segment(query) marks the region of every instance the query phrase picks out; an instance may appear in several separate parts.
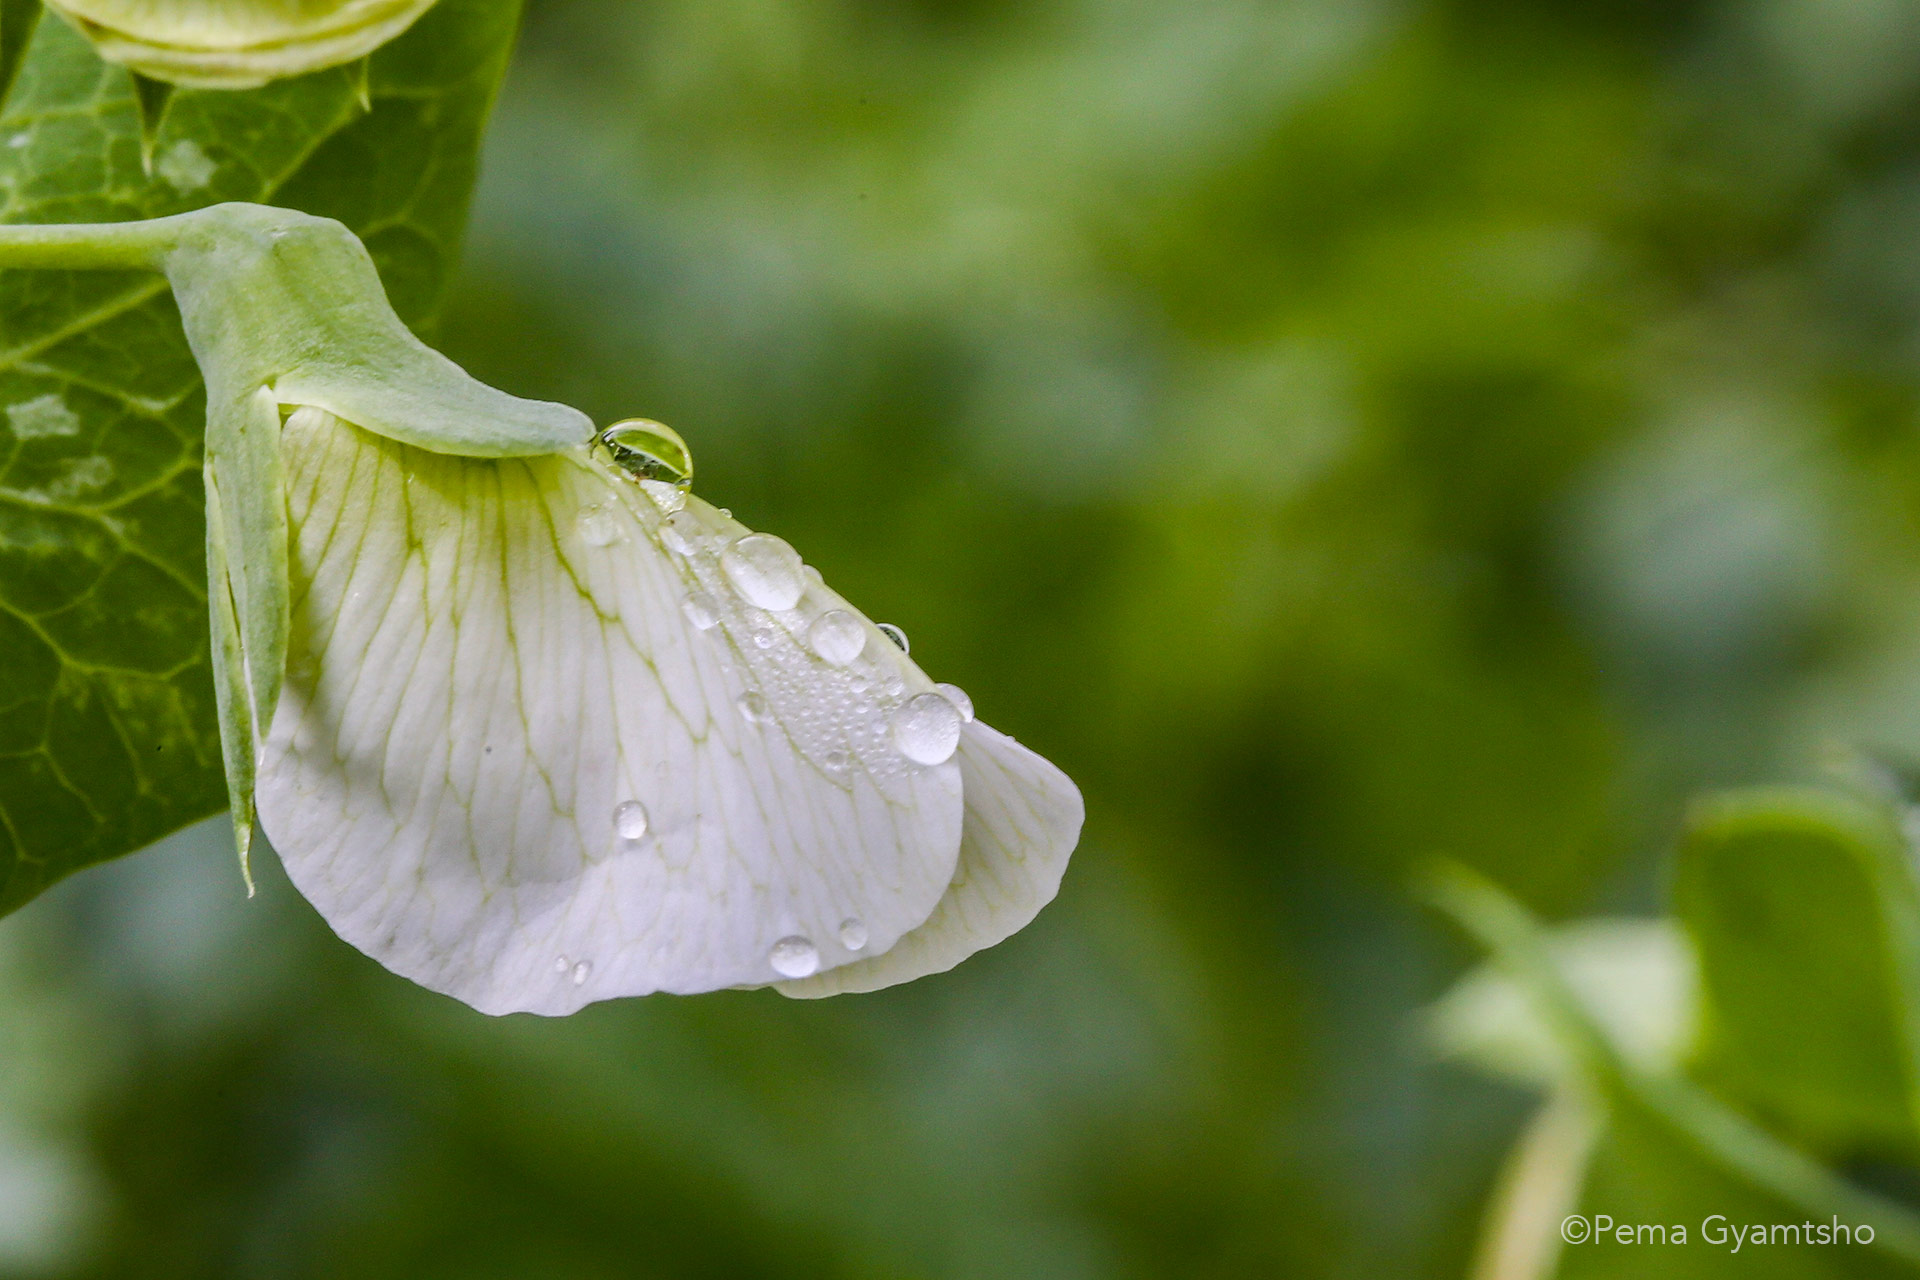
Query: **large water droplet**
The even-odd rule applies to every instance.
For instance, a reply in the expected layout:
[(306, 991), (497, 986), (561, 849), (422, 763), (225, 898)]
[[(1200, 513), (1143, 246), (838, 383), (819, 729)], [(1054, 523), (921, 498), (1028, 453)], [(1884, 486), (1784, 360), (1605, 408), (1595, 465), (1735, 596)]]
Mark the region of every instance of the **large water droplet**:
[(845, 610), (833, 609), (822, 614), (809, 628), (807, 638), (809, 645), (820, 658), (834, 666), (846, 666), (853, 662), (863, 650), (866, 640), (866, 632), (858, 619)]
[(690, 451), (677, 432), (661, 423), (644, 419), (629, 419), (613, 424), (599, 435), (599, 442), (614, 463), (634, 478), (664, 482), (684, 489), (690, 483), (694, 471)]
[(811, 940), (804, 936), (793, 935), (779, 939), (773, 945), (769, 954), (769, 961), (774, 970), (783, 977), (791, 979), (803, 978), (812, 975), (819, 968), (819, 953)]
[(580, 511), (578, 522), (582, 540), (592, 547), (604, 547), (613, 543), (618, 537), (619, 532), (617, 520), (613, 513), (599, 505), (590, 505)]
[(741, 596), (751, 604), (766, 610), (785, 610), (797, 603), (804, 591), (801, 558), (785, 541), (769, 534), (753, 533), (734, 540), (721, 557), (723, 571)]
[(648, 814), (642, 803), (636, 800), (629, 800), (617, 806), (613, 812), (613, 823), (616, 833), (623, 839), (630, 841), (640, 840), (646, 835), (649, 824)]
[(951, 758), (958, 746), (962, 722), (958, 709), (940, 693), (924, 693), (911, 698), (892, 717), (892, 734), (896, 748), (910, 761), (923, 765), (938, 765)]
[(577, 987), (584, 985), (591, 975), (593, 967), (591, 961), (581, 960), (572, 967), (570, 978), (573, 985)]
[(686, 598), (682, 605), (682, 611), (692, 625), (703, 631), (708, 630), (717, 625), (718, 616), (714, 600), (705, 593), (694, 593)]
[(974, 707), (969, 696), (959, 687), (950, 683), (937, 683), (935, 690), (948, 699), (960, 713), (963, 722), (972, 722), (975, 717)]
[(910, 645), (906, 633), (900, 627), (887, 623), (879, 623), (875, 626), (896, 646), (904, 653), (910, 652)]
[(750, 691), (739, 696), (736, 704), (744, 717), (751, 722), (757, 723), (766, 720), (770, 713), (769, 705), (765, 697), (757, 691)]
[(841, 942), (848, 950), (857, 951), (864, 949), (869, 939), (869, 932), (866, 925), (859, 919), (850, 917), (842, 922), (838, 931)]

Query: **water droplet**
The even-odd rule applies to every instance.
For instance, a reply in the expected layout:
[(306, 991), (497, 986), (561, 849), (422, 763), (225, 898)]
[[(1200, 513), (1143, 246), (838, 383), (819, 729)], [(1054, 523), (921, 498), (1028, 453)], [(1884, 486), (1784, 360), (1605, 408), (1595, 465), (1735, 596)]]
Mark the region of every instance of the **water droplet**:
[(684, 508), (686, 501), (686, 493), (683, 487), (662, 481), (652, 480), (641, 480), (639, 486), (663, 513), (671, 514)]
[(751, 722), (758, 723), (768, 718), (770, 711), (766, 698), (758, 692), (746, 692), (737, 699), (737, 705), (743, 716)]
[(719, 514), (722, 518), (731, 519), (732, 513), (730, 508), (722, 507), (717, 509)]
[(751, 604), (767, 610), (785, 610), (797, 603), (804, 590), (800, 556), (784, 541), (770, 534), (752, 533), (735, 540), (721, 556), (722, 569), (740, 595)]
[(871, 681), (865, 676), (856, 675), (850, 682), (850, 689), (856, 694), (864, 694), (871, 686)]
[(948, 699), (959, 712), (963, 722), (971, 723), (975, 717), (974, 707), (969, 696), (959, 687), (950, 683), (937, 683), (935, 690)]
[(812, 975), (819, 968), (819, 957), (817, 949), (810, 939), (798, 934), (779, 939), (773, 945), (769, 954), (769, 961), (774, 970), (783, 977), (791, 979), (803, 978)]
[(776, 634), (771, 628), (758, 628), (753, 633), (753, 641), (756, 647), (764, 650), (773, 647), (777, 638)]
[(591, 961), (581, 960), (572, 967), (570, 977), (572, 984), (577, 987), (584, 985), (591, 975), (593, 967)]
[(636, 800), (628, 800), (617, 806), (613, 813), (613, 823), (616, 833), (623, 839), (636, 842), (646, 835), (649, 824), (648, 814), (642, 803)]
[(554, 973), (563, 975), (568, 973), (572, 966), (571, 961), (563, 954), (557, 957), (554, 966)]
[(824, 586), (824, 578), (820, 571), (812, 565), (804, 565), (803, 573), (809, 584), (815, 586)]
[(717, 625), (718, 617), (713, 598), (704, 593), (696, 593), (687, 597), (682, 605), (682, 611), (692, 625), (703, 631), (708, 630)]
[(827, 752), (822, 758), (822, 767), (829, 774), (835, 777), (844, 777), (851, 769), (851, 758), (846, 751), (835, 749)]
[(636, 479), (653, 480), (684, 488), (691, 482), (693, 468), (690, 450), (678, 433), (661, 423), (644, 419), (629, 419), (613, 424), (599, 435), (599, 442), (614, 463)]
[(958, 746), (962, 722), (958, 709), (940, 693), (923, 693), (911, 699), (895, 713), (892, 719), (892, 732), (895, 746), (908, 760), (921, 765), (938, 765), (951, 758)]
[(842, 922), (839, 927), (839, 936), (842, 943), (848, 950), (859, 951), (865, 948), (869, 939), (869, 932), (866, 925), (859, 919), (850, 917)]
[(866, 632), (856, 617), (845, 610), (833, 609), (824, 613), (810, 625), (807, 635), (809, 645), (818, 656), (833, 666), (847, 666), (857, 658), (865, 646)]
[(904, 653), (910, 652), (910, 646), (907, 634), (900, 628), (890, 623), (877, 623), (877, 628)]
[(581, 510), (578, 523), (582, 539), (590, 546), (604, 547), (613, 543), (618, 538), (618, 526), (613, 513), (598, 505), (590, 505)]
[(692, 556), (699, 533), (698, 521), (690, 512), (682, 511), (669, 516), (660, 526), (660, 540), (668, 550), (682, 556)]

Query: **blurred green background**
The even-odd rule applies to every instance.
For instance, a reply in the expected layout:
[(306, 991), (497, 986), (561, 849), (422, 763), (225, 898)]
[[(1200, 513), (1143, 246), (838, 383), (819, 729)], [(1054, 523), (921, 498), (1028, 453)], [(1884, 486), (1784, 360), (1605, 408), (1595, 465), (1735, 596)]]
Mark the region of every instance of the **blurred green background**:
[(1702, 787), (1810, 776), (1837, 745), (1920, 763), (1920, 6), (1907, 0), (534, 0), (489, 144), (463, 278), (438, 341), (480, 376), (516, 392), (674, 424), (695, 448), (703, 495), (788, 538), (851, 599), (912, 635), (916, 660), (1080, 781), (1089, 823), (1060, 898), (1027, 932), (942, 978), (815, 1005), (760, 991), (603, 1004), (566, 1021), (490, 1020), (392, 977), (333, 938), (271, 865), (248, 904), (217, 824), (73, 880), (0, 926), (0, 1275), (183, 1277), (1437, 1277), (1463, 1274), (1497, 1165), (1531, 1102), (1431, 1058), (1412, 1019), (1474, 955), (1407, 891), (1409, 869), (1437, 853), (1480, 867), (1550, 917), (1654, 910), (1684, 803)]

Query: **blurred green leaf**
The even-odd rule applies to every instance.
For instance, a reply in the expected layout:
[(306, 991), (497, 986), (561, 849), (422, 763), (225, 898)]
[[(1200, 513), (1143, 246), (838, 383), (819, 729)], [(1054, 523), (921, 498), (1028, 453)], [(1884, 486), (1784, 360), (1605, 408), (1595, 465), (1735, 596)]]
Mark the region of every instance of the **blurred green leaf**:
[(1833, 1154), (1910, 1152), (1915, 1144), (1913, 1101), (1916, 1036), (1920, 1036), (1920, 906), (1904, 838), (1891, 812), (1832, 790), (1768, 789), (1722, 795), (1698, 807), (1679, 854), (1674, 890), (1676, 909), (1695, 944), (1700, 962), (1704, 1018), (1699, 1073), (1716, 1089), (1817, 1149)]
[[(200, 451), (204, 395), (172, 302), (158, 276), (14, 272), (0, 281), (0, 700), (0, 912), (19, 906), (66, 873), (142, 846), (224, 804), (207, 650)], [(358, 72), (342, 68), (243, 92), (179, 92), (153, 142), (152, 175), (143, 170), (140, 109), (129, 73), (103, 62), (65, 22), (40, 23), (0, 123), (0, 217), (22, 223), (153, 217), (230, 199), (283, 204), (342, 219), (365, 238), (402, 313), (415, 325), (432, 318), (456, 254), (485, 116), (503, 71), (519, 8), (513, 0), (448, 0), (372, 60), (372, 110), (360, 105)]]
[[(1872, 1247), (1833, 1261), (1835, 1275), (1920, 1274), (1920, 1221), (1906, 1208), (1847, 1182), (1807, 1154), (1781, 1141), (1685, 1078), (1647, 1074), (1624, 1059), (1557, 968), (1540, 927), (1523, 907), (1495, 885), (1463, 867), (1447, 864), (1435, 871), (1429, 887), (1432, 901), (1481, 942), (1527, 994), (1568, 1060), (1578, 1065), (1583, 1087), (1604, 1102), (1609, 1123), (1604, 1149), (1634, 1151), (1617, 1185), (1589, 1185), (1583, 1203), (1624, 1223), (1682, 1223), (1693, 1233), (1705, 1214), (1722, 1213), (1732, 1220), (1765, 1223), (1845, 1221), (1873, 1226)], [(1619, 1274), (1646, 1275), (1647, 1256), (1628, 1252)], [(1777, 1272), (1783, 1275), (1823, 1274), (1804, 1267)], [(1565, 1274), (1617, 1274), (1614, 1269), (1580, 1272), (1570, 1268)], [(1698, 1274), (1720, 1274), (1717, 1258)], [(1576, 1251), (1573, 1256), (1592, 1258), (1601, 1254)]]

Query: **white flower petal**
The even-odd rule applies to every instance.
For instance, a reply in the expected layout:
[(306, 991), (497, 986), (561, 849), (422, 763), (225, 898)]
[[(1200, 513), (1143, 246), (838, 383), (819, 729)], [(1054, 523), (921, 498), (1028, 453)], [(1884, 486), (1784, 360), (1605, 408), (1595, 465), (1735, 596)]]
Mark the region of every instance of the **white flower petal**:
[(1084, 805), (1078, 789), (1057, 767), (1011, 738), (975, 721), (966, 725), (958, 753), (965, 792), (965, 815), (959, 863), (952, 885), (929, 919), (884, 953), (804, 979), (776, 984), (785, 994), (803, 998), (876, 990), (950, 969), (974, 953), (998, 943), (1024, 927), (1054, 897), (1084, 820)]
[[(292, 538), (293, 619), (288, 671), (258, 776), (260, 820), (296, 884), (340, 935), (398, 973), (490, 1012), (562, 1013), (610, 996), (765, 984), (810, 962), (792, 939), (806, 938), (823, 969), (883, 950), (927, 918), (952, 881), (962, 829), (962, 764), (913, 765), (893, 747), (890, 712), (933, 684), (875, 630), (854, 665), (833, 667), (805, 647), (807, 626), (844, 601), (810, 578), (796, 607), (770, 613), (752, 606), (732, 588), (719, 553), (747, 530), (695, 498), (669, 518), (640, 485), (585, 453), (493, 461), (426, 453), (302, 408), (282, 433)], [(838, 938), (845, 920), (865, 922), (868, 947), (857, 954)], [(645, 809), (646, 835), (628, 840), (637, 815), (621, 806), (637, 801)]]

